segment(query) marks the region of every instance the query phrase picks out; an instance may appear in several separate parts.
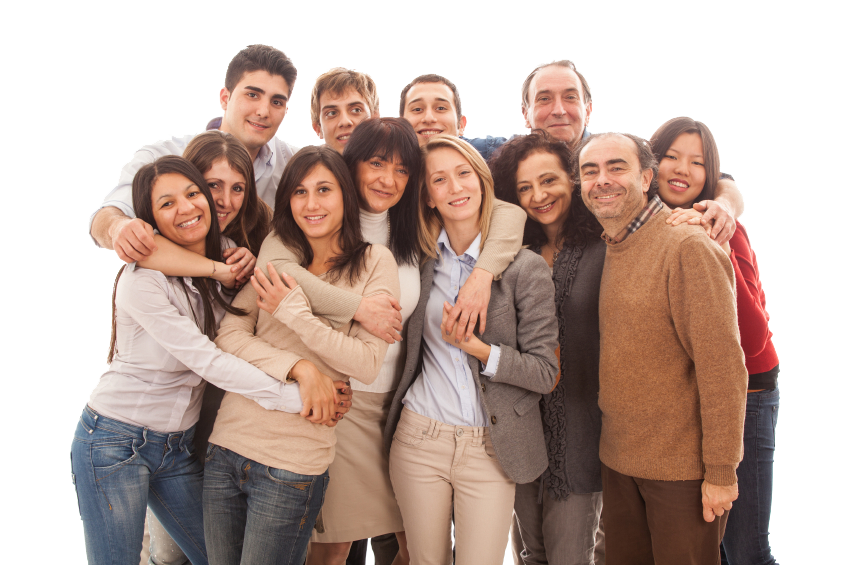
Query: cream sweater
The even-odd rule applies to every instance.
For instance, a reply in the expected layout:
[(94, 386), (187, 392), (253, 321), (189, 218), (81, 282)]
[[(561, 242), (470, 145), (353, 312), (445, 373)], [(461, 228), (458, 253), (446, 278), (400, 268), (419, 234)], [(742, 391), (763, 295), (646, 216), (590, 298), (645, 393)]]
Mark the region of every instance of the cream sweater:
[[(309, 302), (302, 288), (298, 287), (282, 301), (273, 316), (256, 307), (256, 293), (251, 285), (246, 285), (233, 302), (233, 306), (249, 311), (247, 316), (226, 315), (221, 324), (216, 343), (222, 350), (243, 358), (277, 379), (285, 380), (293, 366), (301, 359), (309, 359), (323, 373), (336, 380), (356, 379), (369, 384), (377, 377), (387, 349), (387, 343), (363, 330), (359, 323), (351, 322), (334, 329), (322, 318), (312, 314)], [(260, 463), (300, 474), (315, 475), (323, 473), (334, 457), (335, 429), (311, 423), (299, 415), (267, 411), (241, 395), (227, 393), (223, 400), (209, 441)], [(397, 266), (389, 250), (374, 244), (368, 254), (365, 271), (358, 282), (351, 287), (345, 276), (334, 282), (333, 286), (361, 296), (382, 292), (398, 298), (399, 287)], [(288, 251), (278, 237), (272, 232), (264, 241), (256, 264), (262, 267)]]

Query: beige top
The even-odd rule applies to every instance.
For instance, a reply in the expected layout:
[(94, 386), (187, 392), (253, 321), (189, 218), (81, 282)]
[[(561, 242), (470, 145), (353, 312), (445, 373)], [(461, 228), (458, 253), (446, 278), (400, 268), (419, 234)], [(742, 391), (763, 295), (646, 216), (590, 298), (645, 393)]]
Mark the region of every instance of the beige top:
[[(279, 380), (285, 380), (294, 364), (302, 358), (312, 361), (320, 371), (336, 380), (356, 379), (370, 384), (378, 375), (388, 344), (364, 330), (358, 322), (350, 322), (333, 330), (325, 319), (312, 314), (309, 302), (301, 287), (297, 287), (279, 305), (273, 316), (256, 306), (256, 293), (251, 285), (246, 285), (233, 302), (233, 306), (247, 310), (248, 316), (225, 315), (215, 342), (221, 349), (244, 359)], [(299, 415), (266, 411), (252, 401), (238, 394), (227, 393), (223, 400), (209, 441), (265, 465), (307, 475), (322, 474), (334, 457), (335, 436), (333, 428), (311, 423)], [(361, 279), (352, 287), (345, 276), (331, 284), (337, 287), (362, 296), (381, 292), (399, 297), (399, 287), (397, 266), (389, 250), (379, 245), (371, 245)], [(263, 267), (286, 251), (282, 241), (272, 233), (264, 240), (256, 265)]]
[(599, 457), (605, 465), (625, 475), (654, 480), (706, 480), (713, 484), (726, 486), (736, 483), (736, 468), (742, 458), (742, 442), (748, 377), (739, 340), (734, 289), (734, 275), (730, 259), (705, 233), (701, 226), (673, 226), (665, 224), (670, 212), (666, 207), (621, 243), (608, 244), (600, 291), (600, 382), (599, 405), (603, 414)]
[[(523, 209), (512, 204), (496, 199), (494, 203), (489, 234), (476, 267), (493, 274), (495, 280), (499, 280), (501, 275), (512, 262), (522, 246), (524, 227), (527, 216)], [(318, 280), (305, 269), (299, 266), (297, 259), (291, 251), (287, 251), (275, 263), (275, 267), (293, 277), (305, 289), (315, 312), (320, 313), (335, 327), (350, 322), (359, 307), (362, 296), (345, 291), (341, 287), (328, 285)], [(381, 243), (370, 239), (370, 234), (363, 230), (363, 236), (367, 241)]]

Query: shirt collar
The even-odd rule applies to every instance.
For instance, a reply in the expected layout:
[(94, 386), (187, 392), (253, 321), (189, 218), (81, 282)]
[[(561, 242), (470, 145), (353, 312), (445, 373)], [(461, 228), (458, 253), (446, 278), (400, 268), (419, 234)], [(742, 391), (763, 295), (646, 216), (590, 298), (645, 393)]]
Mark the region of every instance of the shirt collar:
[(642, 210), (628, 225), (622, 233), (621, 238), (612, 237), (605, 233), (602, 234), (602, 238), (608, 243), (614, 244), (623, 242), (629, 236), (635, 232), (647, 222), (652, 217), (663, 209), (663, 204), (658, 195), (650, 199)]
[[(459, 258), (462, 259), (466, 255), (473, 263), (477, 263), (480, 253), (481, 235), (480, 231), (469, 247)], [(441, 255), (443, 250), (447, 250), (450, 256), (458, 257), (457, 255), (451, 247), (449, 239), (446, 231), (443, 227), (437, 240), (437, 245)]]

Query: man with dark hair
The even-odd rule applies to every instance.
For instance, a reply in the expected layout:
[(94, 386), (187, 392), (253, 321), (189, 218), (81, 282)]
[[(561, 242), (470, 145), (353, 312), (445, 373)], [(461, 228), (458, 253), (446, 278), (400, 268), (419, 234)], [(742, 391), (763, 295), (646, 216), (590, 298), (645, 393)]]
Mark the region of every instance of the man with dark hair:
[(600, 328), (599, 405), (603, 415), (599, 455), (602, 463), (603, 509), (607, 563), (716, 564), (728, 514), (737, 495), (736, 469), (742, 457), (742, 439), (748, 377), (739, 341), (733, 269), (727, 254), (698, 226), (671, 226), (665, 222), (671, 213), (657, 197), (657, 165), (648, 142), (628, 134), (591, 135), (578, 146), (578, 175), (583, 200), (602, 225), (607, 246), (599, 303)]
[(379, 100), (376, 86), (372, 78), (366, 74), (342, 68), (334, 68), (320, 76), (314, 85), (311, 96), (311, 116), (313, 128), (320, 139), (324, 139), (326, 144), (341, 154), (349, 138), (358, 124), (363, 120), (379, 116)]
[(466, 118), (462, 113), (460, 97), (456, 85), (446, 78), (435, 74), (426, 74), (416, 78), (401, 91), (399, 115), (411, 123), (418, 137), (421, 146), (433, 135), (443, 134), (462, 137), (466, 124)]
[[(225, 78), (225, 84), (219, 95), (224, 115), (219, 125), (219, 130), (232, 134), (244, 144), (252, 157), (258, 194), (260, 198), (273, 208), (276, 190), (285, 165), (298, 149), (274, 137), (287, 111), (287, 105), (298, 73), (289, 58), (281, 51), (265, 45), (251, 45), (239, 52), (229, 64)], [(114, 250), (124, 262), (140, 261), (157, 250), (152, 227), (136, 217), (133, 210), (131, 188), (134, 175), (144, 165), (164, 155), (181, 155), (194, 135), (183, 136), (142, 147), (122, 170), (118, 185), (106, 196), (100, 207), (92, 216), (90, 222), (90, 234), (99, 246)]]

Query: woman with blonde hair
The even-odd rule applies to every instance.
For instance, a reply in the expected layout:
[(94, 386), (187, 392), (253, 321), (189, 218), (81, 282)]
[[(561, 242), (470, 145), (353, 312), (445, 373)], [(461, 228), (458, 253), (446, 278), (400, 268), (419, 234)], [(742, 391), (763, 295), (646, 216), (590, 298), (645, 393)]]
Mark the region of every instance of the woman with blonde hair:
[(510, 525), (516, 484), (534, 481), (548, 465), (539, 409), (539, 397), (553, 388), (558, 367), (555, 355), (557, 328), (553, 305), (553, 286), (544, 260), (531, 251), (521, 250), (499, 280), (492, 283), (486, 331), (468, 338), (447, 328), (448, 311), (488, 243), (486, 238), (492, 229), (491, 212), (495, 201), (492, 178), (482, 158), (470, 144), (453, 137), (435, 136), (425, 144), (422, 189), (419, 201), (421, 245), (427, 257), (421, 268), (421, 295), (408, 327), (406, 363), (389, 415), (383, 441), (390, 451), (390, 476), (404, 520), (411, 562), (419, 564), (451, 563), (451, 521), (455, 522), (456, 564), (502, 562)]

